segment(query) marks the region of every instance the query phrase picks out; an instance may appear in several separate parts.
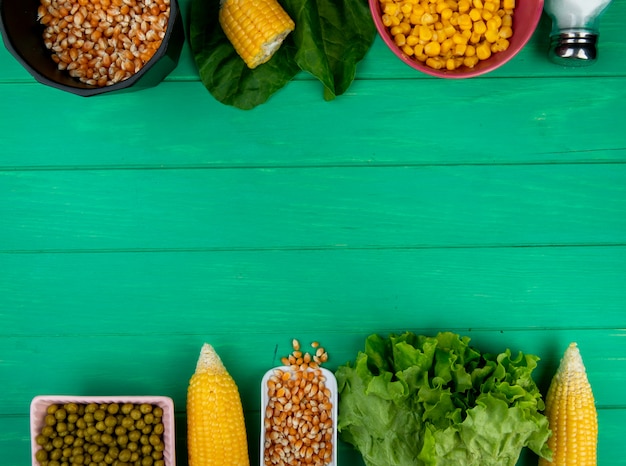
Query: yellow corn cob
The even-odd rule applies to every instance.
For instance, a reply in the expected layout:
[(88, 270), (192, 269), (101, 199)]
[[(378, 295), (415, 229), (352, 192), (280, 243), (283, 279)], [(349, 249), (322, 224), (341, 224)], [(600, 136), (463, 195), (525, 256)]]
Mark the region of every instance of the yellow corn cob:
[(281, 6), (277, 0), (222, 0), (219, 15), (219, 21), (227, 37), (248, 67), (252, 69), (268, 61), (280, 46), (287, 35), (295, 29), (295, 24)]
[(548, 445), (554, 454), (551, 462), (541, 458), (538, 466), (597, 466), (597, 436), (598, 430), (597, 415), (592, 392), (581, 356), (576, 343), (571, 343), (565, 352), (564, 356), (547, 392), (545, 413), (548, 418), (552, 434), (548, 441)]
[(245, 425), (242, 406), (238, 388), (217, 354), (211, 345), (204, 343), (198, 360), (196, 370), (189, 383), (187, 401), (188, 435), (188, 446), (189, 466), (249, 466), (249, 461)]

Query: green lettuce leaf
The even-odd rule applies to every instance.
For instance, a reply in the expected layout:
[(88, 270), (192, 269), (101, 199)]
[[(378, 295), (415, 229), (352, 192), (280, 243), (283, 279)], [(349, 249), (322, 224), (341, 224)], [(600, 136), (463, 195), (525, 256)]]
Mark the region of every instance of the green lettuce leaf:
[(481, 354), (469, 345), (470, 339), (450, 332), (440, 333), (434, 337), (419, 336), (408, 332), (400, 335), (390, 335), (386, 338), (374, 334), (367, 338), (364, 351), (359, 353), (355, 361), (339, 367), (336, 374), (340, 394), (338, 428), (341, 438), (359, 449), (367, 466), (459, 466), (515, 466), (523, 447), (527, 447), (540, 456), (549, 458), (551, 454), (546, 442), (550, 434), (546, 417), (541, 412), (545, 407), (540, 393), (531, 376), (537, 365), (538, 357), (520, 353), (513, 358), (509, 350), (496, 355)]
[(218, 101), (243, 109), (251, 109), (263, 103), (295, 77), (302, 70), (308, 72), (323, 84), (323, 97), (330, 101), (347, 90), (355, 78), (357, 63), (362, 60), (372, 44), (377, 33), (366, 0), (281, 0), (281, 4), (296, 24), (296, 28), (285, 40), (280, 48), (268, 62), (250, 71), (236, 53), (219, 24), (218, 15), (220, 0), (192, 0), (191, 7), (189, 36), (191, 49), (203, 84)]

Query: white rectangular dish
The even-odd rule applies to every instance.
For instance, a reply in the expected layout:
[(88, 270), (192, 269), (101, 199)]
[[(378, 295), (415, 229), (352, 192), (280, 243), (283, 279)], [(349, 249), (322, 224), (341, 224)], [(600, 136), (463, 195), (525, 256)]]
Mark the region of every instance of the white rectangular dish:
[[(305, 463), (321, 466), (337, 466), (337, 425), (338, 403), (337, 382), (333, 373), (325, 368), (309, 368), (304, 371), (309, 374), (317, 372), (317, 380), (294, 383), (296, 372), (290, 366), (279, 366), (269, 370), (264, 374), (261, 384), (261, 422), (260, 445), (260, 466), (274, 465), (271, 461), (265, 462), (266, 450), (271, 451), (276, 459), (281, 455), (304, 464), (307, 456), (314, 461)], [(291, 382), (283, 381), (281, 376), (286, 373), (290, 374)], [(319, 395), (320, 387), (326, 390), (324, 395)], [(281, 460), (277, 465), (292, 464)], [(329, 440), (332, 445), (329, 453), (327, 445)], [(270, 396), (269, 390), (273, 390), (274, 395)], [(331, 402), (330, 408), (326, 402)]]
[(57, 395), (40, 395), (32, 399), (30, 407), (30, 422), (32, 466), (40, 466), (35, 454), (42, 448), (37, 443), (36, 439), (45, 425), (45, 419), (48, 407), (54, 404), (65, 404), (69, 403), (84, 404), (94, 403), (99, 404), (128, 403), (139, 404), (147, 404), (160, 407), (163, 411), (162, 422), (164, 427), (163, 432), (163, 441), (164, 445), (163, 458), (165, 466), (175, 466), (176, 462), (175, 449), (175, 435), (174, 406), (172, 398), (161, 396), (79, 396)]

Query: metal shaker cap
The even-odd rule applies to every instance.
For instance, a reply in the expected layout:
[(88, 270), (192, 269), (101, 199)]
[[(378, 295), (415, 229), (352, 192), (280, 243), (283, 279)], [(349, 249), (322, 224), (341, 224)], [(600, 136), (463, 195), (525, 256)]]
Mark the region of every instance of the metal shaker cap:
[(587, 31), (568, 31), (552, 36), (549, 55), (550, 60), (555, 63), (564, 66), (588, 66), (596, 62), (597, 56), (597, 47), (598, 35)]

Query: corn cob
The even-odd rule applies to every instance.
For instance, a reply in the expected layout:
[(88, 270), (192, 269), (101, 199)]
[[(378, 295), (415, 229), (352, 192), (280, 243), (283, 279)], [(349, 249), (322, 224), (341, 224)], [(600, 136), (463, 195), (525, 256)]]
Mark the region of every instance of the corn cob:
[(222, 0), (219, 13), (219, 21), (227, 37), (248, 67), (252, 69), (268, 61), (281, 45), (285, 37), (295, 28), (295, 24), (281, 6), (277, 0)]
[(592, 392), (581, 356), (576, 343), (571, 343), (565, 352), (564, 356), (547, 392), (546, 401), (546, 413), (552, 433), (548, 441), (548, 445), (553, 453), (552, 461), (541, 458), (538, 466), (597, 466), (597, 436), (598, 430), (597, 415)]
[(238, 389), (234, 381), (224, 366), (220, 358), (211, 345), (203, 344), (196, 369), (189, 383), (187, 401), (189, 466), (249, 466), (249, 461), (245, 425), (241, 401)]

